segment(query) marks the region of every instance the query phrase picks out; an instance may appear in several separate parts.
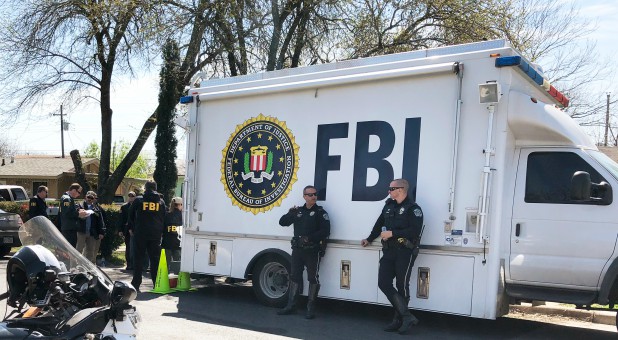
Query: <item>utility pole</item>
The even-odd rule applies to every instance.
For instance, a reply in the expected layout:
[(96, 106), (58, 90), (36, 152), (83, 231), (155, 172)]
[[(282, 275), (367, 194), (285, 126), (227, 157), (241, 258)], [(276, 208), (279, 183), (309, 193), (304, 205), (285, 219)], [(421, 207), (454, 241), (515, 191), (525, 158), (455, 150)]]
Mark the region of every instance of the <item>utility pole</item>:
[(61, 128), (61, 144), (62, 158), (65, 158), (64, 149), (64, 133), (63, 135), (64, 128), (63, 111), (63, 107), (61, 103), (60, 108), (60, 114), (51, 114), (54, 116), (60, 116)]
[[(610, 98), (611, 92), (607, 92), (606, 112), (606, 114), (607, 129), (609, 129), (609, 122), (610, 112), (609, 108), (610, 104)], [(613, 133), (612, 134), (613, 136)]]

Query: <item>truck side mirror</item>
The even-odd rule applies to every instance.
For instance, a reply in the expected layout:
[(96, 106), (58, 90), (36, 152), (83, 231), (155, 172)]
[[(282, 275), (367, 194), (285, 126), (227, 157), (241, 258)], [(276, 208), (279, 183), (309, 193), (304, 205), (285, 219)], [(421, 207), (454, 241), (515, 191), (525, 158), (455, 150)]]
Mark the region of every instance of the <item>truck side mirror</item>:
[(590, 196), (592, 183), (589, 173), (584, 171), (576, 171), (573, 175), (571, 179), (571, 191), (570, 196), (572, 200), (581, 201), (585, 201), (590, 200)]

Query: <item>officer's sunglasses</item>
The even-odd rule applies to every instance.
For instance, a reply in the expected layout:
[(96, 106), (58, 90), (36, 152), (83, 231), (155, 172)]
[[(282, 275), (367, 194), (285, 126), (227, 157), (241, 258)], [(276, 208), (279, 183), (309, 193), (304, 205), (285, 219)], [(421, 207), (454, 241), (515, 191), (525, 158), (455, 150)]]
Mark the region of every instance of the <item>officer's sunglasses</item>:
[(317, 193), (308, 193), (304, 194), (305, 196), (312, 197), (317, 196)]
[(396, 190), (399, 189), (404, 188), (402, 187), (389, 187), (388, 191), (389, 190), (391, 192)]

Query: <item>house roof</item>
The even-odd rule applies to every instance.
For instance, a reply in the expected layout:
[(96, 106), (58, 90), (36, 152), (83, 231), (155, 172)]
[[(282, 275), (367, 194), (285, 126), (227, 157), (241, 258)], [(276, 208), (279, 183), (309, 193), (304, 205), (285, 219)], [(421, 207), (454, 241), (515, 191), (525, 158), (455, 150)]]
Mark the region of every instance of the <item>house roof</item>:
[[(4, 165), (0, 165), (0, 177), (56, 177), (66, 172), (75, 172), (72, 160), (70, 157), (63, 158), (56, 156), (43, 155), (39, 156), (27, 155), (17, 155), (19, 156), (4, 158)], [(98, 164), (99, 160), (95, 158), (82, 158), (82, 162), (84, 166), (94, 163)]]

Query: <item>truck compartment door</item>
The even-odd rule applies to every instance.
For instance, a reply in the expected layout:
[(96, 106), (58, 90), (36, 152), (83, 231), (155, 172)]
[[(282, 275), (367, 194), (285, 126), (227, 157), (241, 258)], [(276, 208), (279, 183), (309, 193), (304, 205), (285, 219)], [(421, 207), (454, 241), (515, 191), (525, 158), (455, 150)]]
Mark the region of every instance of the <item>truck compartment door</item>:
[(219, 275), (229, 276), (231, 272), (233, 242), (232, 240), (201, 238), (196, 238), (194, 242), (195, 249), (194, 258), (194, 271), (201, 273)]
[[(473, 256), (459, 256), (421, 253), (416, 260), (410, 276), (410, 307), (415, 309), (450, 313), (471, 316), (474, 273), (474, 264), (475, 260)], [(378, 289), (378, 302), (389, 304), (388, 298)]]

